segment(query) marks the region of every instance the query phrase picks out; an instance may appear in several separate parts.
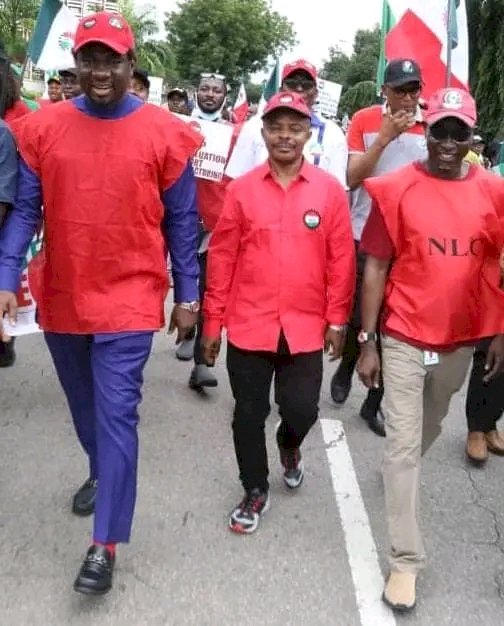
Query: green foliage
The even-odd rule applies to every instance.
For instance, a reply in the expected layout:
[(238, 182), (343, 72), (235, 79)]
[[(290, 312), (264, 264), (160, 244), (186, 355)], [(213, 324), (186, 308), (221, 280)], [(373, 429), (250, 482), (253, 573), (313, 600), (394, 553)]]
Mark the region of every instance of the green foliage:
[(504, 3), (500, 0), (486, 0), (477, 7), (471, 6), (470, 15), (472, 50), (476, 50), (476, 58), (472, 65), (472, 72), (471, 83), (478, 103), (479, 115), (479, 126), (485, 133), (492, 137), (497, 136), (504, 137), (504, 74), (501, 70), (504, 66), (504, 30), (502, 26), (504, 19)]
[(40, 4), (40, 0), (0, 0), (0, 38), (4, 44), (7, 52), (12, 59), (22, 62), (25, 58), (28, 41), (26, 35), (32, 31), (34, 26)]
[(329, 58), (324, 64), (322, 72), (324, 78), (342, 84), (343, 88), (342, 92), (343, 94), (350, 88), (360, 83), (375, 80), (380, 50), (380, 30), (378, 26), (372, 30), (358, 30), (355, 36), (352, 56), (349, 57), (340, 50), (337, 46), (329, 49)]
[(159, 76), (169, 81), (176, 81), (178, 77), (175, 58), (167, 42), (155, 38), (160, 31), (154, 15), (154, 8), (150, 4), (137, 9), (134, 5), (133, 0), (120, 0), (119, 9), (130, 24), (134, 32), (136, 41), (137, 66), (147, 71), (150, 75)]
[(169, 42), (174, 52), (180, 75), (196, 82), (202, 72), (213, 71), (225, 74), (230, 83), (237, 83), (243, 77), (266, 68), (269, 56), (277, 57), (295, 44), (295, 33), (292, 24), (277, 12), (272, 10), (268, 0), (181, 0), (176, 11), (166, 14), (165, 25)]
[(248, 102), (251, 104), (258, 104), (261, 98), (263, 90), (263, 85), (249, 82), (245, 82), (245, 87), (247, 95)]
[(342, 97), (339, 106), (339, 110), (342, 115), (347, 114), (351, 117), (353, 116), (355, 112), (362, 108), (370, 106), (377, 102), (376, 85), (374, 80), (366, 80), (358, 83), (349, 88)]

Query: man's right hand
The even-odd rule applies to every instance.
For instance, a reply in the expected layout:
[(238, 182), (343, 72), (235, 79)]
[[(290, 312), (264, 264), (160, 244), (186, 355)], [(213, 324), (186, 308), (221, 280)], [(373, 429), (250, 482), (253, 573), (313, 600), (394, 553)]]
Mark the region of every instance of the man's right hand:
[(4, 315), (8, 316), (9, 320), (12, 324), (16, 324), (17, 314), (17, 302), (15, 293), (8, 291), (4, 291), (0, 290), (0, 339), (5, 342), (11, 341), (9, 337), (3, 333), (3, 321)]
[(382, 125), (378, 135), (378, 141), (385, 146), (395, 139), (414, 124), (414, 114), (403, 110), (402, 110), (392, 114), (384, 114)]
[(364, 385), (370, 389), (377, 388), (379, 387), (380, 381), (381, 363), (375, 342), (371, 342), (361, 346), (361, 353), (357, 365), (357, 371), (360, 378)]

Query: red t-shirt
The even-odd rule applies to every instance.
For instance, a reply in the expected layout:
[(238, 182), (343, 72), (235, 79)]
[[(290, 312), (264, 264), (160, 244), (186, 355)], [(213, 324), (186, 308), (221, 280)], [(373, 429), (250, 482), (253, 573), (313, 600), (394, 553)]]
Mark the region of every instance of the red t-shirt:
[(394, 245), (390, 237), (381, 213), (375, 202), (373, 202), (370, 214), (363, 231), (360, 246), (360, 251), (366, 254), (381, 260), (388, 260), (393, 258), (394, 254)]

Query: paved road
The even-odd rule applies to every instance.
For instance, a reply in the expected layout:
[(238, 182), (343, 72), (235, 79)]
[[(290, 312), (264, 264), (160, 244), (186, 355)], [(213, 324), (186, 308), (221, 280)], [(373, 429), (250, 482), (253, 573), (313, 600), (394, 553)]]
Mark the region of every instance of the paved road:
[[(146, 374), (145, 398), (142, 408), (139, 496), (133, 542), (119, 550), (114, 592), (99, 600), (79, 596), (72, 591), (72, 583), (88, 543), (91, 520), (75, 518), (70, 511), (71, 495), (86, 477), (86, 465), (71, 428), (67, 411), (41, 337), (24, 338), (19, 344), (17, 367), (0, 372), (0, 497), (0, 626), (133, 625), (229, 626), (234, 625), (382, 626), (396, 623), (387, 612), (363, 612), (362, 597), (357, 604), (356, 587), (376, 603), (382, 588), (369, 585), (365, 575), (366, 561), (373, 565), (373, 552), (349, 560), (357, 546), (343, 530), (328, 461), (328, 449), (319, 426), (315, 427), (304, 445), (307, 476), (301, 491), (294, 495), (283, 490), (273, 437), (274, 415), (268, 423), (272, 477), (272, 506), (256, 536), (236, 537), (226, 530), (227, 513), (241, 496), (230, 437), (231, 397), (222, 363), (217, 370), (221, 386), (205, 398), (195, 396), (186, 386), (190, 365), (175, 362), (172, 339), (159, 334)], [(463, 457), (464, 427), (462, 396), (456, 398), (441, 438), (425, 460), (423, 474), (423, 518), (430, 558), (429, 568), (419, 581), (419, 601), (415, 615), (396, 620), (399, 624), (429, 626), (501, 625), (504, 621), (504, 500), (501, 495), (504, 461), (494, 457), (483, 471), (468, 468)], [(335, 410), (328, 395), (328, 368), (321, 405), (321, 418), (342, 421), (348, 445), (384, 574), (386, 541), (380, 468), (382, 441), (368, 430), (357, 415), (363, 391), (357, 382), (345, 409)], [(346, 467), (345, 479), (354, 471)]]

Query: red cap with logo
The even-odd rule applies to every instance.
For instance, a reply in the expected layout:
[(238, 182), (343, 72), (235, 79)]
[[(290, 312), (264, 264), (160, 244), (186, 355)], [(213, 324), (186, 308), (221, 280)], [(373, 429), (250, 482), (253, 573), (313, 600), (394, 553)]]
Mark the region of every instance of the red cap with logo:
[(285, 92), (279, 92), (270, 98), (266, 106), (262, 115), (262, 119), (263, 119), (274, 111), (281, 109), (287, 109), (298, 113), (306, 117), (310, 118), (311, 116), (310, 110), (301, 94)]
[(133, 33), (130, 26), (123, 16), (117, 13), (105, 12), (98, 12), (85, 17), (79, 22), (76, 33), (73, 51), (76, 53), (84, 46), (91, 43), (100, 43), (110, 48), (117, 53), (123, 55), (135, 48), (135, 42)]
[(468, 126), (474, 128), (477, 122), (477, 110), (475, 101), (469, 92), (461, 89), (453, 88), (445, 88), (437, 91), (432, 95), (427, 104), (427, 109), (423, 115), (425, 123), (430, 126), (445, 118), (454, 117), (460, 120)]
[(303, 71), (307, 73), (313, 80), (317, 80), (317, 70), (315, 66), (311, 63), (303, 59), (300, 59), (285, 65), (282, 72), (282, 81), (290, 75), (298, 71)]

